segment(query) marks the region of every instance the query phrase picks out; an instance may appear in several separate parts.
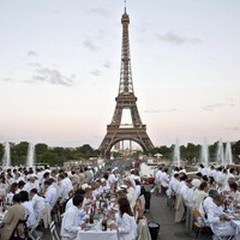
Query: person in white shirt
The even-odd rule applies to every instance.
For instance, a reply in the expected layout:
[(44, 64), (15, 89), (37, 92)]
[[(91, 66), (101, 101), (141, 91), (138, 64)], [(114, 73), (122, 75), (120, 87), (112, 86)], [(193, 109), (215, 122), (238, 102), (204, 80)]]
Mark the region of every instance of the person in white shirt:
[(136, 185), (134, 189), (134, 201), (136, 202), (139, 197), (141, 193), (141, 187), (140, 182), (141, 181), (135, 180), (135, 185)]
[(163, 172), (162, 171), (162, 166), (160, 166), (157, 171), (155, 175), (155, 180), (157, 187), (158, 193), (161, 193), (161, 176)]
[(45, 187), (46, 191), (44, 195), (45, 199), (46, 204), (47, 203), (53, 208), (57, 201), (58, 197), (57, 189), (55, 188), (51, 179), (47, 179), (49, 180), (45, 180), (44, 185), (44, 189)]
[(168, 196), (177, 196), (175, 195), (179, 193), (180, 183), (179, 178), (179, 174), (177, 173), (175, 173), (173, 177), (171, 179), (169, 183), (168, 191), (167, 192)]
[(118, 177), (115, 175), (117, 175), (117, 171), (119, 171), (115, 168), (111, 171), (113, 172), (109, 175), (108, 180), (109, 185), (112, 186), (118, 181)]
[(34, 224), (35, 226), (36, 220), (36, 216), (34, 211), (32, 202), (30, 201), (29, 200), (29, 196), (27, 191), (22, 191), (19, 193), (21, 197), (22, 206), (23, 204), (25, 211), (25, 218), (27, 218), (27, 225), (30, 229)]
[(198, 169), (198, 173), (199, 171), (202, 175), (203, 176), (208, 176), (208, 172), (206, 166), (205, 168), (203, 164), (200, 164)]
[(135, 191), (131, 183), (130, 179), (126, 178), (123, 181), (124, 183), (127, 187), (127, 194), (126, 196), (130, 204), (130, 205), (132, 208), (132, 210), (136, 202), (134, 201), (136, 201), (135, 196)]
[(119, 210), (119, 214), (117, 214), (116, 219), (116, 225), (114, 224), (110, 225), (110, 228), (118, 228), (119, 236), (119, 240), (134, 240), (136, 239), (137, 231), (137, 225), (135, 220), (129, 203), (127, 199), (125, 198), (121, 198), (118, 200)]
[[(79, 225), (83, 224), (88, 217), (89, 216), (85, 213), (88, 211), (85, 211), (84, 206), (84, 199), (83, 202), (81, 206), (78, 211), (79, 211)], [(74, 192), (74, 196), (83, 196), (84, 198), (85, 191), (81, 189), (79, 189)], [(73, 206), (73, 198), (70, 198), (67, 202), (65, 209), (66, 212), (69, 208)], [(88, 209), (87, 207), (86, 210)]]
[(223, 208), (221, 206), (224, 202), (224, 197), (219, 194), (217, 194), (217, 195), (213, 197), (213, 203), (207, 214), (208, 220), (209, 223), (214, 234), (221, 237), (231, 236), (235, 235), (236, 231), (236, 226), (234, 226), (231, 222), (229, 217), (223, 212)]
[(198, 189), (198, 191), (196, 191), (193, 197), (193, 208), (195, 209), (199, 209), (199, 207), (204, 198), (206, 198), (208, 195), (208, 189), (209, 191), (208, 183), (204, 181), (204, 182), (201, 183)]
[(12, 201), (13, 197), (16, 193), (18, 188), (18, 184), (16, 182), (14, 183), (10, 186), (10, 191), (7, 193), (6, 198), (6, 202), (8, 205), (12, 205), (13, 202)]
[(208, 173), (209, 177), (213, 177), (216, 182), (217, 174), (217, 172), (214, 166), (211, 166), (209, 169), (209, 175)]
[(44, 198), (39, 196), (38, 193), (37, 189), (32, 189), (30, 192), (30, 194), (32, 201), (33, 208), (36, 215), (37, 218), (39, 214), (45, 207), (46, 205)]
[(236, 182), (230, 182), (229, 185), (230, 189), (230, 193), (229, 194), (233, 199), (234, 200), (239, 203), (240, 201), (240, 191), (238, 191), (238, 186)]
[(59, 174), (58, 179), (58, 184), (60, 192), (60, 196), (63, 202), (67, 201), (69, 198), (69, 188), (68, 181), (66, 181), (64, 174)]
[(69, 177), (67, 173), (65, 171), (64, 176), (65, 176), (64, 180), (67, 184), (68, 189), (68, 193), (71, 194), (69, 193), (73, 191), (73, 186), (72, 182)]
[(192, 179), (188, 179), (185, 181), (185, 185), (182, 186), (180, 193), (182, 195), (184, 202), (184, 203), (186, 206), (191, 208), (193, 203), (193, 186), (191, 182), (192, 182)]
[(37, 188), (35, 189), (39, 190), (39, 183), (37, 179), (36, 175), (33, 174), (29, 176), (28, 181), (24, 186), (23, 189), (23, 191), (27, 191), (29, 193), (33, 188)]
[(74, 196), (72, 200), (73, 204), (73, 206), (69, 207), (67, 211), (64, 213), (62, 222), (61, 227), (60, 236), (61, 234), (61, 240), (75, 240), (77, 236), (78, 231), (81, 230), (84, 225), (82, 225), (82, 228), (79, 224), (79, 209), (81, 208), (83, 201), (83, 196), (82, 196), (76, 195), (78, 196)]
[(214, 206), (213, 199), (215, 196), (219, 195), (218, 191), (215, 189), (210, 189), (208, 195), (208, 197), (204, 198), (200, 204), (199, 206), (199, 210), (203, 218), (206, 223), (208, 222), (208, 217), (207, 217), (209, 212), (210, 212), (212, 207)]
[(163, 188), (164, 193), (165, 193), (169, 185), (170, 179), (168, 172), (168, 168), (166, 168), (162, 171), (164, 172), (161, 174), (161, 184)]

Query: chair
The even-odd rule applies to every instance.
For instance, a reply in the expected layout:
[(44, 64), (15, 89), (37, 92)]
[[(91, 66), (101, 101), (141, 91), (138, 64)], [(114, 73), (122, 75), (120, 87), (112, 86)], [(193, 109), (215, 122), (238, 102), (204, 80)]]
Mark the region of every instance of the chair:
[(54, 221), (53, 220), (50, 224), (50, 231), (52, 240), (60, 240), (60, 238), (57, 231)]
[(60, 215), (61, 217), (61, 212), (63, 212), (62, 209), (61, 202), (60, 204), (60, 199), (58, 199), (51, 211), (51, 216), (53, 220), (54, 218), (54, 220), (60, 227), (61, 222), (61, 218)]
[(38, 240), (41, 238), (39, 237), (35, 237), (34, 233), (36, 230), (36, 229), (39, 225), (43, 219), (44, 211), (41, 211), (39, 214), (36, 222), (29, 231), (28, 236), (31, 240)]
[(10, 238), (8, 239), (11, 240), (28, 240), (28, 230), (27, 223), (28, 215), (27, 218), (23, 220), (20, 219), (17, 224), (12, 233)]
[(226, 236), (221, 236), (215, 232), (215, 230), (212, 223), (211, 225), (210, 225), (210, 226), (213, 233), (213, 235), (212, 239), (215, 240), (230, 240), (235, 239), (235, 236), (234, 235)]
[(145, 219), (141, 219), (138, 224), (137, 231), (137, 240), (151, 240), (151, 236), (149, 230), (149, 228), (146, 220)]
[(212, 238), (211, 228), (207, 225), (202, 216), (202, 215), (198, 209), (192, 209), (193, 219), (193, 224), (192, 229), (195, 233), (195, 239), (199, 238), (201, 235), (202, 231), (204, 231), (206, 232), (209, 239), (213, 239)]

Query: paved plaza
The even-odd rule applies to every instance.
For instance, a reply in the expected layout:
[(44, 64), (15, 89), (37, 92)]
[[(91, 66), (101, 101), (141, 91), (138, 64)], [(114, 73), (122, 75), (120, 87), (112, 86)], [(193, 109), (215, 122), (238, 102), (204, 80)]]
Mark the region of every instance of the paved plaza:
[[(162, 196), (157, 196), (154, 194), (152, 194), (151, 205), (149, 216), (149, 218), (156, 222), (160, 223), (160, 229), (159, 233), (158, 240), (190, 240), (195, 239), (194, 234), (189, 232), (185, 226), (184, 223), (175, 223), (174, 220), (175, 214), (174, 210), (170, 211), (166, 204), (167, 198), (161, 195)], [(203, 236), (202, 237), (197, 239), (202, 240), (207, 239), (207, 237)]]

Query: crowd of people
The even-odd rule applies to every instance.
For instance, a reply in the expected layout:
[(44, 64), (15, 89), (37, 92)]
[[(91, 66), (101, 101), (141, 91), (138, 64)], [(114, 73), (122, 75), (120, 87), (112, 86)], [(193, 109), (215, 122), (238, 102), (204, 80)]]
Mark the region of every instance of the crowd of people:
[[(239, 175), (234, 168), (228, 168), (220, 166), (216, 167), (212, 166), (206, 167), (201, 163), (196, 173), (188, 174), (187, 175), (184, 169), (176, 167), (170, 172), (168, 168), (163, 165), (159, 166), (159, 167), (155, 174), (155, 182), (159, 193), (163, 193), (168, 197), (168, 201), (170, 208), (175, 209), (175, 222), (188, 221), (191, 229), (193, 221), (198, 221), (211, 229), (214, 238), (218, 239), (218, 237), (228, 237), (232, 236), (237, 239), (239, 238), (239, 234), (238, 226), (231, 220), (240, 218), (240, 192)], [(194, 213), (198, 212), (198, 219), (194, 219)]]
[(44, 238), (45, 231), (42, 231), (42, 223), (46, 229), (52, 220), (60, 224), (59, 233), (62, 240), (76, 239), (79, 231), (83, 231), (90, 228), (94, 221), (101, 222), (103, 230), (110, 229), (118, 232), (120, 240), (147, 240), (151, 238), (147, 225), (147, 220), (145, 213), (150, 209), (150, 189), (146, 190), (146, 185), (153, 187), (151, 192), (156, 191), (160, 194), (164, 194), (168, 199), (169, 208), (175, 209), (175, 222), (188, 221), (191, 228), (195, 217), (191, 215), (196, 211), (200, 214), (201, 219), (197, 219), (211, 228), (214, 237), (237, 236), (237, 226), (233, 224), (232, 218), (234, 214), (240, 217), (240, 187), (238, 179), (239, 175), (234, 168), (216, 167), (204, 167), (201, 163), (196, 173), (188, 174), (184, 169), (175, 167), (171, 168), (160, 164), (155, 173), (155, 183), (153, 178), (140, 178), (137, 168), (125, 171), (121, 175), (118, 168), (107, 168), (95, 172), (92, 167), (64, 169), (58, 169), (47, 167), (20, 167), (5, 169), (0, 168), (0, 213), (3, 217), (0, 223), (0, 240), (10, 240), (19, 221), (24, 220), (29, 231), (34, 228), (33, 235), (39, 239)]
[(145, 180), (141, 179), (136, 169), (120, 174), (117, 168), (107, 168), (96, 174), (91, 167), (64, 169), (55, 169), (47, 166), (43, 167), (22, 167), (10, 168), (5, 170), (0, 167), (0, 212), (4, 216), (2, 220), (2, 225), (0, 229), (0, 240), (10, 240), (19, 221), (24, 220), (29, 231), (34, 228), (33, 236), (39, 239), (44, 238), (42, 229), (35, 226), (43, 223), (47, 228), (53, 219), (60, 224), (60, 236), (62, 240), (67, 240), (76, 239), (78, 232), (89, 228), (95, 219), (102, 222), (103, 230), (110, 229), (117, 232), (120, 240), (125, 240), (142, 239), (146, 240), (151, 239), (150, 234), (146, 226), (147, 220), (144, 214), (149, 203), (149, 197), (143, 186)]

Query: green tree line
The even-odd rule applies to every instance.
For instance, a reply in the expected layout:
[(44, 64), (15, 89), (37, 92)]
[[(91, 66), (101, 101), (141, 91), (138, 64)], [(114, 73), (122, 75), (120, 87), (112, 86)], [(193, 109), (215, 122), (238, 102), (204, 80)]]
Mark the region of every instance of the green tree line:
[[(36, 163), (47, 163), (51, 165), (62, 165), (64, 162), (72, 160), (88, 159), (90, 157), (97, 157), (101, 154), (99, 151), (93, 148), (88, 144), (83, 145), (75, 148), (57, 147), (51, 147), (46, 144), (42, 143), (35, 144), (35, 159)], [(13, 143), (10, 143), (11, 161), (12, 165), (26, 164), (27, 158), (29, 143), (24, 141), (17, 144)], [(189, 143), (186, 146), (181, 144), (180, 148), (181, 158), (182, 160), (190, 162), (199, 160), (201, 155), (201, 145), (197, 144)], [(158, 153), (162, 154), (162, 158), (170, 160), (173, 159), (174, 147), (176, 146), (173, 145), (169, 146), (162, 146), (156, 147), (146, 154), (154, 155)], [(238, 162), (240, 159), (240, 140), (231, 144), (234, 162)], [(209, 146), (209, 156), (210, 162), (216, 160), (218, 142), (216, 142)], [(4, 145), (0, 142), (0, 163), (4, 155)], [(226, 148), (226, 143), (224, 143), (224, 148)]]
[[(35, 162), (40, 164), (41, 163), (46, 163), (50, 165), (62, 165), (64, 162), (72, 160), (88, 159), (90, 157), (96, 157), (100, 154), (98, 150), (93, 149), (89, 144), (85, 144), (79, 147), (74, 148), (54, 147), (50, 147), (46, 144), (42, 143), (35, 144)], [(26, 164), (27, 159), (29, 144), (28, 142), (21, 142), (17, 144), (13, 143), (10, 143), (11, 164), (14, 165)], [(3, 159), (4, 153), (4, 145), (0, 143), (0, 160)]]

